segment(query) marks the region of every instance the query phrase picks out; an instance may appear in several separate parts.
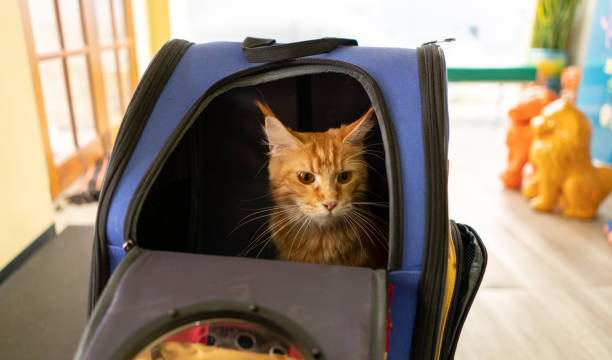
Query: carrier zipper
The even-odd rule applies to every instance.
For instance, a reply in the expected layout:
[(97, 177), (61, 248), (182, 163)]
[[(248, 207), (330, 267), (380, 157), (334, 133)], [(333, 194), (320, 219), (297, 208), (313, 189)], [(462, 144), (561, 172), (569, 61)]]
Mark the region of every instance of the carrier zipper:
[(425, 244), (423, 255), (422, 273), (419, 285), (419, 295), (413, 340), (411, 347), (411, 359), (435, 359), (440, 339), (442, 318), (446, 281), (449, 228), (447, 202), (447, 186), (446, 119), (445, 66), (441, 49), (436, 45), (425, 45), (417, 49), (423, 121), (423, 134), (426, 181), (426, 211)]
[(139, 240), (137, 234), (137, 221), (145, 199), (167, 160), (185, 134), (204, 110), (212, 96), (226, 85), (245, 77), (263, 73), (280, 68), (287, 69), (292, 66), (317, 65), (325, 66), (326, 71), (331, 71), (334, 67), (339, 72), (347, 74), (360, 82), (369, 96), (381, 125), (381, 134), (384, 140), (387, 157), (387, 173), (389, 192), (390, 223), (389, 234), (389, 248), (394, 249), (389, 259), (388, 270), (400, 269), (401, 261), (403, 230), (401, 221), (403, 215), (401, 182), (399, 178), (401, 171), (401, 166), (396, 136), (382, 93), (375, 81), (367, 72), (357, 66), (342, 61), (323, 59), (295, 59), (282, 62), (269, 63), (240, 71), (220, 80), (211, 86), (194, 104), (179, 123), (144, 175), (135, 190), (127, 210), (124, 226), (124, 238), (131, 238), (138, 247), (143, 245)]
[(127, 239), (122, 245), (123, 250), (126, 252), (130, 251), (135, 245), (134, 241), (130, 239)]
[(129, 104), (117, 135), (102, 184), (96, 221), (96, 230), (94, 236), (94, 247), (92, 257), (92, 265), (90, 279), (89, 312), (91, 312), (110, 274), (107, 246), (106, 226), (108, 213), (113, 195), (130, 157), (125, 154), (131, 154), (136, 145), (135, 141), (125, 141), (131, 138), (138, 138), (143, 130), (157, 100), (167, 82), (183, 55), (193, 43), (183, 40), (171, 40), (166, 43), (155, 56), (138, 85)]
[(438, 45), (444, 43), (453, 42), (457, 40), (454, 38), (446, 38), (442, 40), (435, 40), (423, 43), (421, 46), (432, 45)]

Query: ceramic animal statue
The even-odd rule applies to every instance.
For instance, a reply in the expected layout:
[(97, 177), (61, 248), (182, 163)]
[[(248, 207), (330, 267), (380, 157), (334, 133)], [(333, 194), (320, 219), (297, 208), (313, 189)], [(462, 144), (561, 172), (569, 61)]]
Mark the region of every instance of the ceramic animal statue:
[(511, 125), (507, 133), (506, 142), (508, 149), (508, 164), (507, 169), (499, 176), (506, 188), (520, 190), (523, 173), (523, 169), (528, 160), (529, 147), (533, 136), (530, 124), (531, 119), (540, 114), (541, 110), (548, 104), (556, 99), (556, 95), (553, 91), (542, 85), (538, 85), (531, 83), (521, 93), (517, 106), (511, 109), (508, 114), (511, 120)]
[(600, 203), (612, 189), (612, 168), (605, 166), (598, 167), (591, 164), (590, 149), (591, 127), (590, 122), (585, 115), (566, 99), (559, 99), (544, 108), (541, 115), (533, 119), (532, 123), (534, 138), (529, 151), (529, 161), (534, 165), (535, 171), (523, 187), (523, 195), (531, 200), (531, 204), (534, 209), (541, 211), (549, 211), (559, 204), (564, 216), (587, 219), (595, 217)]
[(373, 215), (368, 207), (388, 205), (365, 201), (368, 188), (368, 165), (364, 159), (367, 149), (364, 145), (364, 139), (375, 123), (372, 108), (352, 123), (322, 132), (297, 132), (283, 125), (266, 104), (255, 102), (265, 117), (265, 130), (269, 147), (269, 177), (271, 194), (274, 202), (267, 231), (277, 249), (280, 259), (301, 262), (382, 268), (386, 266), (388, 249), (387, 224)]

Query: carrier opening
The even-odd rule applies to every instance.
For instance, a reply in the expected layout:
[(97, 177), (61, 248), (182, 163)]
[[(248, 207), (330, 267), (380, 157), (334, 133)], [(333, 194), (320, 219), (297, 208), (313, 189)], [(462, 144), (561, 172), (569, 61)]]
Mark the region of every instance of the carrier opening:
[[(231, 256), (244, 256), (271, 259), (276, 258), (275, 245), (258, 238), (267, 228), (268, 217), (263, 212), (261, 217), (256, 212), (272, 206), (273, 200), (269, 193), (268, 148), (265, 142), (264, 117), (254, 102), (258, 100), (266, 102), (286, 127), (301, 132), (319, 132), (355, 121), (372, 106), (370, 98), (360, 82), (353, 77), (341, 72), (327, 71), (300, 75), (269, 76), (265, 81), (247, 85), (243, 84), (223, 92), (212, 99), (184, 134), (166, 161), (144, 200), (136, 221), (136, 237), (140, 247), (150, 249)], [(368, 165), (368, 189), (365, 201), (389, 205), (389, 189), (385, 160), (385, 148), (379, 126), (376, 122), (363, 143), (367, 149), (364, 158)], [(376, 217), (389, 224), (389, 206), (371, 206), (370, 210)], [(252, 247), (254, 241), (260, 242)]]

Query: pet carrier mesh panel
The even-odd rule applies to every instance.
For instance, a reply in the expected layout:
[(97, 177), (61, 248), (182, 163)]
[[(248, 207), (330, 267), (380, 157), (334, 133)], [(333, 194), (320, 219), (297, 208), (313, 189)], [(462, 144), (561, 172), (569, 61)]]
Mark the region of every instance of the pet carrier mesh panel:
[[(137, 87), (116, 140), (101, 193), (95, 236), (90, 298), (92, 314), (76, 358), (165, 358), (172, 350), (229, 352), (246, 350), (254, 354), (301, 359), (383, 359), (423, 359), (452, 358), (462, 325), (487, 265), (485, 247), (471, 227), (449, 222), (447, 210), (447, 148), (446, 73), (442, 50), (434, 43), (415, 49), (358, 47), (354, 40), (327, 38), (278, 46), (272, 40), (248, 38), (242, 43), (195, 44), (173, 39), (159, 51)], [(377, 208), (375, 215), (388, 222), (389, 257), (386, 270), (276, 261), (274, 246), (249, 246), (266, 222), (265, 217), (239, 227), (240, 221), (257, 210), (270, 205), (262, 116), (253, 101), (266, 101), (285, 125), (297, 131), (321, 131), (354, 121), (372, 106), (378, 123), (367, 140), (370, 201), (388, 202), (388, 208)]]

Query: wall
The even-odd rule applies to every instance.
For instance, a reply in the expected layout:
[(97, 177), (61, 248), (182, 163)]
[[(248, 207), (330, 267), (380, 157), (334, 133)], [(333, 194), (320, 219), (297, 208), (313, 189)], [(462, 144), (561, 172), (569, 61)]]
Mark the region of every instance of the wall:
[(135, 46), (139, 75), (139, 79), (141, 78), (149, 63), (152, 57), (150, 51), (149, 28), (147, 1), (145, 0), (132, 0), (132, 8), (135, 44)]
[(53, 210), (50, 196), (48, 174), (45, 161), (30, 69), (18, 0), (0, 1), (0, 42), (3, 48), (0, 70), (0, 107), (2, 116), (0, 120), (0, 269), (8, 263), (53, 223)]
[(134, 32), (135, 30), (135, 43), (138, 66), (139, 76), (140, 78), (147, 68), (152, 58), (165, 42), (170, 39), (170, 18), (168, 0), (132, 0)]
[(155, 54), (170, 38), (170, 24), (168, 0), (148, 0), (147, 4), (149, 20), (150, 44), (151, 54)]
[(582, 67), (585, 60), (592, 21), (598, 21), (598, 19), (593, 19), (594, 9), (595, 11), (596, 0), (582, 0), (577, 5), (573, 20), (572, 27), (568, 41), (568, 55), (570, 63)]

